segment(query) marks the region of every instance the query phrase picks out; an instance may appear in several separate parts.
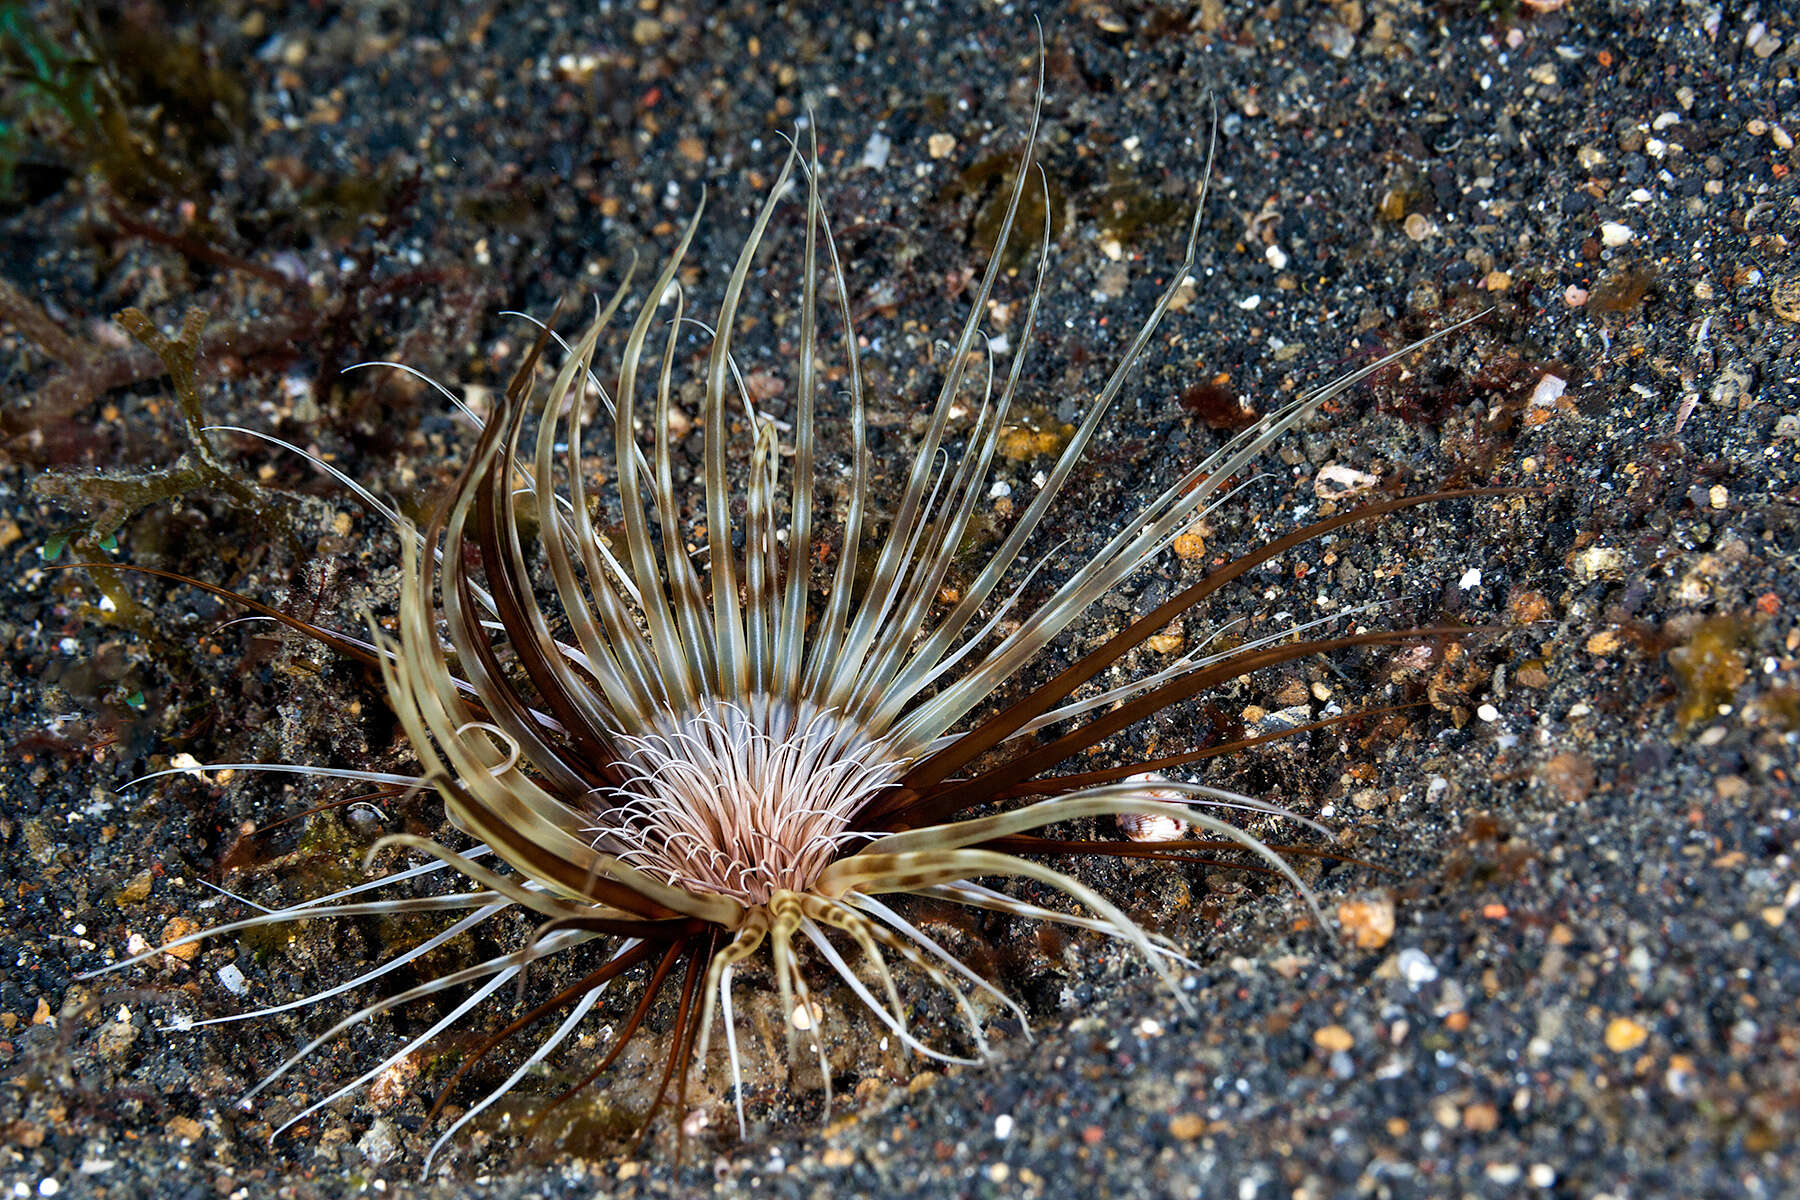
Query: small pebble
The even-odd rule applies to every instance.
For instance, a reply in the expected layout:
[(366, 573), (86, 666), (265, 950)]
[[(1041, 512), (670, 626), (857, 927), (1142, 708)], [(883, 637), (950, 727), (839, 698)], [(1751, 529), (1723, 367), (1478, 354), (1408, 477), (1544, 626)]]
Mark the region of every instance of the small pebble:
[(1325, 1050), (1336, 1052), (1346, 1051), (1354, 1045), (1354, 1037), (1344, 1026), (1333, 1024), (1318, 1028), (1313, 1035), (1314, 1043)]
[(1395, 905), (1389, 897), (1380, 896), (1372, 898), (1346, 901), (1338, 906), (1339, 925), (1352, 937), (1358, 949), (1378, 949), (1391, 941), (1395, 928)]
[(233, 995), (240, 996), (247, 992), (248, 986), (246, 978), (241, 971), (235, 964), (228, 963), (218, 970), (217, 977), (222, 985)]
[(1800, 276), (1790, 276), (1776, 281), (1772, 284), (1771, 303), (1776, 315), (1789, 322), (1800, 322)]
[(1583, 550), (1576, 557), (1574, 565), (1577, 578), (1585, 583), (1604, 578), (1619, 578), (1623, 575), (1624, 559), (1622, 553), (1614, 548), (1598, 545), (1594, 545)]
[(1627, 244), (1633, 240), (1634, 232), (1628, 226), (1615, 222), (1603, 223), (1600, 230), (1602, 244), (1608, 247), (1619, 247)]
[(892, 147), (891, 139), (880, 131), (871, 134), (866, 143), (858, 164), (865, 168), (880, 171), (886, 167)]
[(1608, 1049), (1616, 1053), (1624, 1053), (1640, 1048), (1648, 1040), (1648, 1030), (1630, 1018), (1617, 1017), (1608, 1022), (1604, 1032), (1604, 1040)]
[(1172, 547), (1178, 557), (1191, 560), (1203, 557), (1205, 552), (1205, 543), (1202, 534), (1196, 529), (1190, 528), (1179, 535), (1175, 540)]
[(1397, 966), (1402, 977), (1415, 986), (1426, 984), (1435, 981), (1438, 977), (1438, 970), (1430, 957), (1417, 948), (1408, 948), (1400, 951), (1397, 960)]
[(357, 1148), (371, 1165), (379, 1166), (391, 1160), (402, 1148), (399, 1133), (393, 1122), (385, 1118), (377, 1118), (357, 1143)]
[[(1531, 407), (1552, 407), (1566, 391), (1567, 385), (1566, 381), (1555, 375), (1547, 373), (1540, 377), (1528, 401)], [(1585, 301), (1585, 292), (1582, 299)]]

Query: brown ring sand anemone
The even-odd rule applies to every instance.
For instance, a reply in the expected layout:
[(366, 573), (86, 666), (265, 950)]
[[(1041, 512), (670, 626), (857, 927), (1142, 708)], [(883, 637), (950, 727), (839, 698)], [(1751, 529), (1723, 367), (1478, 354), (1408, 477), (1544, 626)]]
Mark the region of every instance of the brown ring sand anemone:
[[(992, 258), (978, 282), (891, 518), (875, 533), (861, 366), (847, 280), (822, 200), (818, 148), (793, 146), (728, 277), (702, 374), (704, 557), (691, 558), (669, 435), (680, 345), (691, 333), (679, 273), (702, 217), (697, 210), (626, 327), (610, 387), (595, 375), (596, 353), (629, 298), (629, 278), (571, 346), (545, 328), (479, 436), (455, 489), (421, 530), (336, 469), (314, 460), (395, 525), (404, 554), (397, 634), (370, 620), (366, 638), (320, 628), (239, 596), (234, 598), (377, 667), (420, 766), (415, 774), (264, 764), (214, 764), (437, 792), (461, 847), (407, 835), (382, 840), (427, 861), (323, 897), (192, 934), (170, 946), (291, 921), (436, 912), (455, 918), (436, 934), (324, 991), (215, 1022), (305, 1008), (385, 978), (510, 910), (540, 920), (524, 945), (360, 1006), (263, 1077), (244, 1100), (261, 1096), (330, 1040), (380, 1014), (430, 998), (443, 1014), (357, 1076), (293, 1114), (277, 1135), (501, 1002), (535, 962), (594, 954), (574, 980), (485, 1039), (450, 1082), (511, 1037), (539, 1030), (523, 1062), (443, 1130), (431, 1154), (508, 1093), (603, 1005), (615, 1023), (605, 1053), (564, 1098), (611, 1067), (665, 992), (676, 995), (667, 1053), (646, 1125), (674, 1088), (677, 1108), (721, 1039), (741, 1129), (745, 1119), (733, 984), (739, 966), (765, 950), (784, 1014), (812, 1013), (805, 961), (856, 998), (876, 1030), (925, 1058), (978, 1062), (988, 1046), (971, 992), (1024, 1011), (907, 916), (914, 896), (1071, 926), (1128, 943), (1173, 987), (1176, 948), (1143, 932), (1113, 901), (1046, 861), (1088, 855), (1190, 861), (1195, 850), (1240, 850), (1317, 903), (1286, 855), (1219, 815), (1233, 810), (1293, 816), (1262, 801), (1202, 784), (1150, 777), (1265, 738), (1077, 774), (1049, 774), (1146, 717), (1257, 669), (1347, 647), (1466, 635), (1460, 627), (1311, 637), (1322, 621), (1191, 653), (1156, 673), (1116, 686), (1095, 681), (1153, 634), (1244, 573), (1312, 539), (1431, 500), (1493, 493), (1489, 488), (1388, 500), (1314, 523), (1221, 566), (1015, 699), (992, 702), (1094, 605), (1235, 495), (1236, 482), (1266, 448), (1328, 400), (1425, 341), (1338, 378), (1264, 418), (1182, 473), (1026, 612), (1023, 596), (1052, 554), (1020, 573), (1021, 561), (1194, 265), (1201, 223), (1196, 212), (1182, 261), (1024, 510), (952, 600), (942, 599), (1016, 398), (1049, 262), (1049, 226), (1038, 235), (1036, 275), (1006, 377), (969, 378), (992, 292), (1028, 186), (1042, 105), (1042, 88)], [(803, 182), (804, 206), (793, 439), (757, 413), (732, 356), (747, 279), (789, 185)], [(850, 482), (834, 537), (816, 518), (822, 352), (833, 328), (850, 407)], [(584, 476), (584, 405), (595, 394), (607, 413), (623, 532), (616, 547), (596, 529)], [(900, 983), (907, 974), (944, 994), (962, 1014), (971, 1056), (927, 1043), (912, 1026)], [(1175, 846), (1045, 834), (1046, 827), (1122, 815), (1178, 822), (1201, 836)], [(946, 453), (954, 413), (972, 390), (978, 412), (959, 459)], [(1071, 912), (1003, 891), (1010, 879), (1062, 896)], [(395, 896), (406, 885), (459, 877), (470, 890)], [(554, 343), (564, 357), (545, 387), (538, 371)], [(730, 441), (738, 409), (751, 434), (746, 454)], [(799, 1050), (797, 1019), (785, 1022), (790, 1068)], [(835, 555), (835, 566), (815, 590), (811, 564)], [(731, 487), (734, 451), (749, 480), (740, 496)], [(817, 1054), (829, 1105), (830, 1068)]]

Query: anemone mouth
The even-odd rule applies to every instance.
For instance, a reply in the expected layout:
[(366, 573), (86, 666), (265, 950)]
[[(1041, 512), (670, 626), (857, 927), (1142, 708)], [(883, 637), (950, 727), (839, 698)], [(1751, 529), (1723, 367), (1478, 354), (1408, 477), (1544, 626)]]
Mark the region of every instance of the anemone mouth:
[(760, 694), (739, 702), (710, 698), (686, 713), (661, 712), (650, 729), (618, 734), (620, 784), (595, 790), (586, 801), (594, 816), (595, 849), (695, 895), (724, 896), (750, 907), (766, 905), (778, 892), (806, 892), (830, 864), (846, 852), (880, 835), (852, 829), (853, 816), (896, 782), (909, 763), (882, 738), (834, 710)]

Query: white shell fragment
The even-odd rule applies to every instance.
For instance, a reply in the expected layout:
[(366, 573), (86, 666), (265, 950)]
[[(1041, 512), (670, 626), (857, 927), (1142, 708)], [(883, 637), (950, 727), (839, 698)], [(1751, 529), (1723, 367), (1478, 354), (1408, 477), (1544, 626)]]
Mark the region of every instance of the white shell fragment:
[(1331, 463), (1320, 468), (1314, 478), (1313, 489), (1316, 495), (1322, 498), (1331, 499), (1359, 494), (1368, 491), (1379, 482), (1378, 477), (1340, 463)]
[(1534, 408), (1553, 407), (1566, 390), (1567, 382), (1556, 375), (1545, 373), (1538, 381), (1528, 401), (1529, 405)]
[(227, 963), (217, 971), (217, 977), (222, 985), (233, 995), (240, 996), (248, 992), (248, 984), (246, 978), (235, 964)]

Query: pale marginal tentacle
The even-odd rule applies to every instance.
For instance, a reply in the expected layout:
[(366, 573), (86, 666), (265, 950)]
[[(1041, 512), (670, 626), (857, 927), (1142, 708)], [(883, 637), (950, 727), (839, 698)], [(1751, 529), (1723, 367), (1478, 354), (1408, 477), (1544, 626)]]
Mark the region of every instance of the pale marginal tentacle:
[(704, 476), (718, 681), (727, 694), (746, 694), (750, 677), (744, 631), (737, 594), (737, 571), (731, 548), (731, 513), (727, 487), (725, 396), (730, 345), (739, 304), (755, 256), (777, 204), (791, 178), (798, 151), (790, 150), (782, 169), (758, 213), (728, 281), (721, 305), (707, 370), (704, 414), (706, 425)]
[(184, 935), (145, 952), (101, 967), (76, 977), (83, 980), (115, 972), (155, 958), (167, 952), (208, 939), (294, 920), (324, 917), (378, 916), (455, 910), (480, 906), (494, 900), (493, 892), (485, 891), (434, 897), (423, 897), (312, 908), (303, 911), (296, 909), (275, 910)]
[(889, 906), (873, 897), (859, 893), (850, 893), (844, 897), (844, 903), (873, 914), (901, 935), (932, 953), (952, 971), (1011, 1010), (1028, 1039), (1032, 1037), (1029, 1020), (1023, 1008), (1010, 996), (970, 968), (922, 930)]
[(813, 921), (840, 929), (853, 938), (883, 987), (890, 1011), (898, 1022), (905, 1024), (905, 1010), (879, 944), (871, 934), (872, 922), (840, 902), (828, 901), (816, 896), (802, 895), (801, 900), (802, 912)]
[(202, 432), (230, 432), (254, 438), (302, 457), (315, 469), (329, 476), (352, 493), (366, 506), (380, 515), (402, 536), (418, 537), (416, 530), (391, 506), (376, 496), (355, 479), (329, 462), (301, 446), (271, 434), (253, 429), (234, 425), (209, 425), (202, 427)]
[(585, 909), (574, 907), (564, 902), (548, 891), (531, 888), (523, 878), (501, 876), (450, 848), (426, 838), (408, 834), (392, 834), (379, 839), (366, 854), (368, 861), (389, 847), (402, 847), (422, 852), (443, 862), (459, 874), (518, 905), (551, 919), (564, 919), (587, 915)]
[(421, 776), (282, 763), (224, 762), (162, 769), (136, 777), (114, 789), (120, 794), (150, 780), (175, 775), (192, 775), (197, 772), (216, 771), (238, 771), (301, 775), (311, 777), (348, 780), (381, 785), (416, 788), (426, 786), (428, 781)]
[(600, 1000), (606, 988), (602, 985), (584, 994), (557, 1028), (534, 1049), (530, 1056), (501, 1083), (449, 1125), (433, 1143), (426, 1155), (421, 1170), (421, 1175), (428, 1174), (436, 1157), (448, 1141), (466, 1125), (510, 1092), (520, 1080), (559, 1047)]
[[(743, 1095), (744, 1088), (736, 1036), (736, 1028), (731, 989), (732, 975), (736, 967), (728, 965), (723, 970), (718, 988), (721, 1004), (721, 1017), (724, 1024), (729, 1064), (733, 1082), (733, 1094), (740, 1138), (748, 1137), (744, 1110)], [(712, 996), (709, 991), (707, 998), (707, 1009), (710, 1013)], [(705, 1057), (703, 1052), (696, 1060), (704, 1065)], [(703, 1035), (710, 1032), (709, 1028), (703, 1028)]]
[[(870, 850), (836, 864), (820, 877), (819, 888), (824, 894), (906, 892), (985, 875), (1026, 877), (1061, 891), (1104, 918), (1112, 927), (1111, 935), (1133, 944), (1185, 1007), (1187, 1002), (1144, 931), (1096, 891), (1067, 874), (1012, 855), (974, 849), (932, 849), (928, 852), (881, 853)], [(1154, 815), (1171, 816), (1173, 806), (1117, 801), (1111, 811), (1145, 811)]]
[[(433, 1038), (485, 1001), (516, 974), (519, 969), (509, 967), (478, 989), (424, 1032), (406, 1043), (375, 1066), (333, 1092), (303, 1109), (271, 1132), (269, 1139), (271, 1144), (285, 1131), (314, 1113), (355, 1092), (382, 1073), (423, 1047)], [(266, 1079), (244, 1097), (244, 1103), (287, 1071), (295, 1060), (291, 1060), (274, 1075)]]
[(766, 909), (758, 908), (747, 913), (731, 942), (714, 953), (709, 963), (702, 990), (702, 1006), (694, 1061), (705, 1066), (712, 1033), (715, 999), (722, 1003), (740, 1135), (747, 1133), (742, 1101), (743, 1089), (730, 994), (730, 976), (735, 967), (761, 947), (768, 929), (768, 915)]
[(379, 367), (397, 370), (424, 383), (446, 400), (479, 431), (485, 427), (486, 421), (461, 398), (442, 383), (417, 368), (405, 363), (388, 360), (366, 360), (345, 366), (341, 373), (347, 373), (368, 368)]
[[(1058, 924), (1116, 938), (1116, 930), (1107, 922), (1080, 914), (1063, 912), (1043, 907), (985, 886), (966, 881), (961, 883), (945, 883), (922, 889), (908, 894), (940, 898), (962, 905), (1053, 924)], [(1192, 959), (1179, 951), (1165, 936), (1149, 935), (1153, 953), (1184, 965), (1191, 965)]]
[[(484, 978), (489, 982), (468, 998), (462, 1006), (382, 1064), (335, 1094), (330, 1100), (349, 1093), (433, 1037), (517, 974), (523, 965), (517, 952), (509, 952), (423, 983), (370, 1004), (345, 1017), (301, 1048), (244, 1094), (239, 1103), (247, 1104), (326, 1044), (344, 1032), (384, 1012)], [(534, 960), (591, 940), (594, 935), (579, 931), (569, 931), (539, 945), (530, 957)], [(308, 1115), (304, 1112), (292, 1120), (296, 1121)]]
[[(909, 573), (911, 598), (882, 649), (882, 658), (870, 669), (866, 691), (880, 681), (883, 704), (869, 706), (874, 710), (873, 723), (885, 728), (932, 674), (933, 659), (921, 657), (937, 644), (947, 648), (962, 632), (968, 621), (951, 631), (949, 638), (918, 648), (916, 633), (926, 627), (926, 618), (966, 534), (976, 504), (982, 495), (1007, 417), (1019, 386), (1027, 356), (1021, 350), (1034, 336), (1050, 258), (1051, 211), (1047, 179), (1040, 167), (1037, 171), (1045, 214), (1039, 240), (1037, 270), (1019, 333), (1021, 352), (1014, 355), (1010, 370), (985, 427), (979, 419), (964, 452), (965, 477), (960, 501), (925, 544), (935, 548), (928, 561)], [(991, 392), (992, 345), (988, 347)]]
[(716, 694), (718, 687), (716, 659), (709, 649), (715, 644), (709, 608), (692, 562), (685, 550), (685, 533), (674, 492), (671, 442), (672, 374), (685, 308), (685, 295), (678, 283), (671, 288), (676, 313), (670, 320), (657, 382), (653, 441), (655, 472), (653, 488), (663, 546), (664, 573), (671, 605), (680, 628), (680, 649), (686, 657), (690, 675), (705, 694)]
[[(637, 583), (640, 606), (660, 670), (666, 706), (691, 708), (699, 694), (700, 678), (690, 674), (688, 654), (681, 649), (678, 619), (671, 613), (646, 522), (642, 484), (655, 484), (648, 465), (642, 465), (636, 438), (636, 393), (643, 348), (657, 315), (657, 303), (675, 285), (678, 272), (695, 237), (705, 207), (702, 200), (684, 230), (677, 248), (667, 259), (630, 330), (620, 358), (614, 432), (618, 490), (625, 533), (625, 542)], [(572, 431), (570, 472), (572, 476), (579, 470)], [(677, 328), (679, 323), (680, 292), (677, 288)], [(572, 429), (579, 430), (578, 420), (572, 420)]]
[[(354, 885), (329, 894), (295, 904), (282, 911), (297, 913), (318, 905), (334, 903), (343, 898), (391, 886), (398, 883), (449, 870), (450, 865), (439, 860), (430, 861)], [(464, 858), (474, 860), (491, 854), (493, 849), (483, 843), (461, 851)]]
[[(1218, 837), (1235, 842), (1265, 861), (1298, 890), (1322, 928), (1326, 922), (1315, 895), (1284, 857), (1249, 832), (1195, 810), (1190, 806), (1143, 798), (1144, 784), (1120, 783), (1086, 789), (988, 817), (970, 819), (893, 834), (871, 843), (865, 855), (916, 859), (941, 851), (966, 853), (959, 848), (1066, 820), (1133, 813), (1147, 816), (1172, 817)], [(1158, 780), (1156, 789), (1180, 791), (1193, 796), (1211, 796), (1218, 791), (1202, 785)], [(1222, 793), (1222, 798), (1236, 804), (1251, 800), (1233, 793)], [(1270, 805), (1271, 814), (1306, 821)], [(832, 870), (855, 861), (851, 859), (835, 865)]]
[(819, 221), (843, 326), (842, 343), (847, 365), (851, 420), (851, 472), (849, 507), (843, 522), (839, 559), (824, 612), (819, 619), (803, 676), (803, 689), (811, 695), (821, 695), (839, 656), (839, 650), (847, 632), (869, 482), (869, 456), (867, 448), (867, 420), (857, 335), (850, 307), (849, 284), (838, 254), (828, 215), (820, 208)]
[(221, 896), (264, 914), (271, 914), (279, 910), (261, 904), (221, 886), (202, 879), (194, 879), (196, 883), (205, 888), (216, 893)]
[(282, 1004), (185, 1023), (187, 1028), (198, 1028), (256, 1018), (311, 1006), (382, 977), (432, 951), (449, 941), (512, 906), (511, 900), (502, 899), (462, 918), (439, 933), (372, 969), (334, 986)]
[(815, 946), (868, 1010), (872, 1014), (911, 1050), (933, 1060), (960, 1065), (979, 1065), (982, 1060), (953, 1054), (932, 1048), (915, 1037), (901, 1020), (896, 1019), (858, 977), (855, 971), (819, 929), (816, 923), (809, 919), (801, 923), (800, 930)]
[(1031, 121), (990, 258), (970, 301), (970, 309), (950, 357), (930, 421), (915, 452), (915, 462), (861, 606), (846, 638), (844, 652), (827, 697), (837, 697), (848, 690), (846, 675), (853, 679), (857, 664), (863, 662), (880, 628), (881, 615), (892, 605), (895, 584), (909, 555), (905, 553), (920, 506), (925, 500), (932, 463), (943, 440), (973, 348), (987, 314), (987, 304), (1005, 258), (1041, 126), (1044, 101), (1042, 82), (1043, 60), (1040, 55), (1038, 88)]
[(788, 546), (788, 564), (775, 637), (773, 695), (784, 697), (790, 706), (798, 704), (806, 618), (806, 598), (811, 563), (814, 472), (814, 424), (817, 384), (817, 241), (821, 209), (817, 125), (809, 116), (810, 151), (805, 162), (807, 195), (800, 306), (799, 359), (796, 384), (798, 408), (795, 436), (795, 459), (792, 470)]
[[(610, 979), (583, 994), (575, 1003), (567, 1016), (504, 1081), (455, 1120), (433, 1143), (424, 1160), (421, 1174), (428, 1174), (433, 1161), (446, 1143), (461, 1129), (512, 1090), (520, 1080), (559, 1047), (604, 996), (612, 981)], [(614, 961), (639, 944), (639, 939), (625, 939), (609, 957)]]
[[(981, 664), (914, 711), (894, 732), (902, 741), (931, 740), (972, 709), (1098, 599), (1143, 564), (1145, 548), (1167, 538), (1261, 453), (1325, 402), (1375, 372), (1481, 318), (1478, 314), (1330, 381), (1239, 435), (1194, 467), (1148, 505), (1096, 554)], [(1144, 332), (1158, 322), (1167, 305), (1159, 304)], [(1141, 340), (1129, 351), (1124, 366), (1141, 351)]]
[(885, 947), (896, 954), (940, 989), (949, 993), (959, 1009), (976, 1044), (978, 1061), (990, 1058), (991, 1049), (977, 1013), (962, 988), (940, 969), (903, 940), (844, 901), (832, 901), (808, 896), (804, 909), (815, 922), (842, 930), (853, 938), (887, 993), (890, 1009), (901, 1026), (906, 1024), (905, 1011), (881, 949)]

